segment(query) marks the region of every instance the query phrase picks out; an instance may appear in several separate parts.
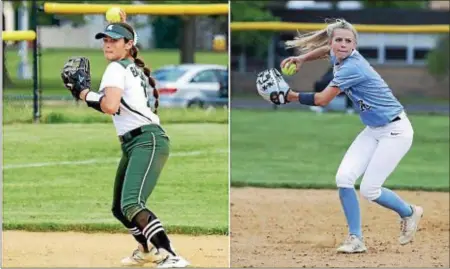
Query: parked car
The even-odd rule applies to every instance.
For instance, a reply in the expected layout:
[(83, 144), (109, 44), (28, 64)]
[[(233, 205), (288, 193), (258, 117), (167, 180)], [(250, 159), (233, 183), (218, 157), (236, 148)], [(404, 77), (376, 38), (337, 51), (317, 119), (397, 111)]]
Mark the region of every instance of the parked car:
[(228, 106), (228, 70), (226, 66), (209, 64), (181, 64), (179, 65), (170, 65), (164, 66), (152, 72), (152, 76), (156, 79), (160, 95), (160, 105), (168, 107), (198, 107), (205, 108), (211, 106)]

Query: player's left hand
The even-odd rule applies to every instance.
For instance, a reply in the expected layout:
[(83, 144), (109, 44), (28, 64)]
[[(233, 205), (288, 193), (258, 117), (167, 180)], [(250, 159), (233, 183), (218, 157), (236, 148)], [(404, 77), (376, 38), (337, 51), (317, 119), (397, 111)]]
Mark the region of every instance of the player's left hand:
[(91, 88), (90, 63), (88, 58), (84, 57), (70, 57), (63, 67), (61, 74), (61, 77), (66, 88), (70, 90), (74, 98), (80, 101), (80, 94), (83, 90)]
[(282, 105), (288, 103), (287, 95), (291, 90), (289, 86), (286, 82), (283, 77), (277, 69), (271, 68), (258, 73), (256, 83), (258, 93), (266, 100), (274, 104), (278, 105)]

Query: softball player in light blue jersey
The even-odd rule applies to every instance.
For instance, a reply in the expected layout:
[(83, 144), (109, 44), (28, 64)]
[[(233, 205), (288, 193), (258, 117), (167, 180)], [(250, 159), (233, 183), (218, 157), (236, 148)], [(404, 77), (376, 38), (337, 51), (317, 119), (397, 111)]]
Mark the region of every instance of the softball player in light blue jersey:
[(355, 192), (354, 185), (357, 179), (363, 175), (360, 187), (360, 192), (363, 197), (395, 212), (401, 217), (401, 231), (399, 239), (400, 244), (407, 244), (413, 240), (423, 213), (423, 208), (408, 203), (391, 190), (383, 187), (384, 183), (411, 147), (413, 139), (413, 129), (403, 107), (395, 97), (387, 84), (356, 49), (358, 35), (353, 26), (344, 20), (336, 20), (324, 29), (306, 34), (286, 43), (287, 47), (298, 47), (302, 53), (300, 56), (287, 58), (281, 63), (281, 67), (291, 63), (295, 63), (298, 71), (303, 63), (329, 56), (334, 67), (334, 78), (322, 92), (316, 93), (308, 93), (289, 91), (287, 95), (287, 101), (313, 106), (325, 106), (341, 92), (345, 92), (353, 102), (355, 108), (359, 113), (362, 123), (366, 126), (356, 138), (347, 151), (337, 171), (336, 179), (340, 200), (349, 228), (349, 236), (342, 245), (338, 247), (337, 252), (345, 253), (365, 252), (367, 249), (363, 240), (359, 203)]

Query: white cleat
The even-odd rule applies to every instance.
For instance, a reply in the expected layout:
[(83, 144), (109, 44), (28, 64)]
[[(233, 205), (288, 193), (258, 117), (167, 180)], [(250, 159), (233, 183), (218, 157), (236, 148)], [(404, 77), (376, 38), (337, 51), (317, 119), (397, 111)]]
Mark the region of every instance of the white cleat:
[(150, 252), (144, 252), (139, 249), (134, 250), (131, 256), (123, 258), (121, 261), (122, 266), (142, 266), (146, 264), (147, 263), (157, 263), (163, 260), (164, 259), (154, 247), (153, 247), (148, 251)]
[(424, 211), (422, 207), (413, 205), (414, 206), (411, 206), (413, 213), (410, 217), (406, 217), (401, 219), (400, 223), (401, 227), (401, 231), (399, 239), (400, 244), (403, 245), (412, 242), (416, 233), (417, 230)]
[(191, 264), (190, 263), (180, 256), (178, 256), (168, 255), (165, 259), (158, 263), (157, 268), (182, 268), (187, 267)]
[(349, 235), (348, 237), (342, 245), (337, 248), (337, 252), (340, 253), (360, 253), (368, 251), (364, 243), (360, 238), (355, 235)]

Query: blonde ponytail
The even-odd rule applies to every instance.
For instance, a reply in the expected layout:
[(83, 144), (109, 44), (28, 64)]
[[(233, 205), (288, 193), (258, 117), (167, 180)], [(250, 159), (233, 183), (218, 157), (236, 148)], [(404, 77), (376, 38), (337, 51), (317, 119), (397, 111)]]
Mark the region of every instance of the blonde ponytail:
[(298, 33), (298, 36), (293, 39), (295, 40), (286, 41), (285, 44), (287, 49), (293, 48), (297, 48), (300, 54), (304, 54), (321, 47), (329, 45), (329, 41), (332, 37), (335, 29), (347, 29), (352, 31), (355, 36), (355, 40), (357, 40), (357, 32), (353, 25), (343, 19), (328, 19), (324, 21), (329, 24), (323, 29), (302, 34)]
[(293, 39), (295, 40), (286, 41), (285, 43), (287, 48), (296, 48), (299, 50), (300, 54), (303, 54), (313, 50), (320, 47), (325, 46), (328, 44), (328, 36), (326, 28), (321, 30), (315, 31), (304, 34), (302, 34), (298, 33), (298, 36)]

